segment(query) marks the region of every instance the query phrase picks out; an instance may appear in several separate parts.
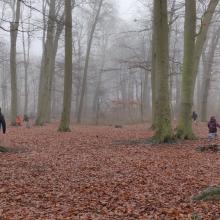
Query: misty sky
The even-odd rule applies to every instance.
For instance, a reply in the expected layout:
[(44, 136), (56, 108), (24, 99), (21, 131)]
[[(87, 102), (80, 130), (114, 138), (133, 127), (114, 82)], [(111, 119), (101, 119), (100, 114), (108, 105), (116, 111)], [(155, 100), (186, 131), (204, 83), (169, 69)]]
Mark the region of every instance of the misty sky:
[(125, 19), (131, 19), (135, 16), (136, 8), (137, 10), (136, 4), (137, 6), (137, 0), (118, 0), (119, 8), (120, 6), (119, 10), (120, 16), (121, 17)]
[[(138, 6), (140, 6), (138, 0), (115, 0), (115, 1), (118, 5), (118, 9), (119, 15), (122, 19), (130, 21), (135, 19), (137, 15), (138, 11)], [(41, 39), (34, 38), (36, 39), (33, 39), (31, 47), (32, 49), (31, 54), (34, 54), (39, 56), (42, 54), (41, 47)], [(0, 34), (0, 38), (5, 37), (3, 38), (9, 39), (9, 34), (1, 31)], [(18, 43), (18, 50), (20, 49), (20, 45)]]
[[(137, 11), (138, 0), (116, 0), (119, 7), (119, 16), (125, 20), (131, 20), (135, 19)], [(40, 56), (42, 52), (41, 49), (41, 40), (39, 40), (35, 39), (32, 43), (32, 48), (34, 48), (34, 54), (36, 54)]]

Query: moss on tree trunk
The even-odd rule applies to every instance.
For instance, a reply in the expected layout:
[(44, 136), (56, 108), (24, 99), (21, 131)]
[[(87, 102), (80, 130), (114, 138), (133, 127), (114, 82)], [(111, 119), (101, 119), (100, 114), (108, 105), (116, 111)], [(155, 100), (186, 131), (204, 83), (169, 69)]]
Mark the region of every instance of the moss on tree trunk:
[(154, 140), (160, 143), (169, 142), (173, 137), (171, 125), (170, 103), (169, 100), (169, 89), (168, 82), (169, 62), (168, 60), (169, 56), (169, 51), (168, 32), (168, 28), (167, 5), (167, 1), (163, 0), (154, 0), (154, 24), (153, 31), (154, 31), (153, 35), (154, 39), (153, 40), (154, 44), (153, 46), (154, 50), (152, 60), (154, 68), (155, 80), (156, 80), (155, 85), (157, 92), (154, 97), (155, 101), (154, 114), (154, 120), (153, 124), (155, 128), (155, 133)]

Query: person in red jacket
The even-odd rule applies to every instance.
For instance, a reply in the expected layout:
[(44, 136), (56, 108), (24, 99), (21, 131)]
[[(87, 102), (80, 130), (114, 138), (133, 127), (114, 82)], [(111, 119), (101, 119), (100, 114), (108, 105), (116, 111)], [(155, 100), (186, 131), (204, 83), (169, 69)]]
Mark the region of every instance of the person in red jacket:
[(220, 128), (220, 126), (217, 122), (215, 116), (211, 116), (210, 121), (208, 123), (208, 127), (209, 131), (208, 138), (211, 139), (216, 138), (217, 136), (217, 128)]
[(21, 126), (21, 117), (18, 115), (16, 118), (16, 126)]

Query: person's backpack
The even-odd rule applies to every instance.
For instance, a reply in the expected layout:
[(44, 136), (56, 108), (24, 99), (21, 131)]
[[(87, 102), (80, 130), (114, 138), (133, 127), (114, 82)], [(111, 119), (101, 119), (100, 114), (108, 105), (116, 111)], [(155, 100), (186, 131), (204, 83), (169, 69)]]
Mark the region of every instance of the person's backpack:
[(28, 122), (29, 121), (29, 117), (25, 114), (23, 120), (23, 121)]
[(209, 130), (212, 134), (213, 133), (217, 131), (217, 126), (215, 121), (211, 121), (213, 122), (209, 122)]

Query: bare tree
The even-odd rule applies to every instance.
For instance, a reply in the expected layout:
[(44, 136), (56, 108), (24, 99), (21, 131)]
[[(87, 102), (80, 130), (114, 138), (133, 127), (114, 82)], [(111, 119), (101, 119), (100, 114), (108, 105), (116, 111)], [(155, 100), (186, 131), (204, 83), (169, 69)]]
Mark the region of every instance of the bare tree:
[(48, 109), (47, 107), (49, 94), (50, 93), (49, 88), (50, 90), (51, 66), (51, 61), (52, 57), (51, 56), (53, 48), (54, 35), (55, 17), (55, 0), (50, 0), (49, 7), (49, 14), (48, 19), (47, 34), (46, 41), (44, 45), (43, 53), (42, 57), (40, 78), (39, 89), (37, 115), (36, 121), (36, 125), (42, 125), (46, 122), (46, 118), (47, 114), (46, 113)]
[[(31, 8), (30, 11), (28, 19), (28, 29), (26, 33), (27, 33), (27, 37), (25, 40), (25, 34), (23, 22), (22, 21), (21, 27), (22, 25), (22, 37), (23, 55), (24, 62), (25, 78), (24, 76), (25, 81), (24, 85), (25, 89), (25, 95), (24, 110), (24, 114), (27, 115), (28, 111), (28, 73), (29, 69), (30, 55), (31, 37), (30, 32), (30, 26), (31, 12)], [(26, 40), (27, 38), (27, 42), (26, 44)]]
[(65, 3), (65, 68), (64, 73), (65, 71), (64, 82), (64, 89), (63, 104), (63, 108), (62, 115), (59, 127), (59, 131), (65, 132), (70, 131), (69, 125), (70, 123), (71, 102), (72, 92), (72, 13), (71, 0), (66, 0)]
[(210, 87), (212, 74), (213, 62), (214, 62), (215, 54), (219, 40), (220, 36), (220, 28), (217, 28), (217, 30), (215, 30), (212, 37), (210, 41), (210, 45), (209, 45), (207, 54), (203, 53), (203, 60), (204, 72), (202, 81), (202, 85), (201, 108), (201, 119), (202, 121), (206, 121), (207, 119), (207, 107), (208, 99), (210, 91)]
[(18, 31), (20, 16), (20, 0), (15, 1), (15, 0), (13, 2), (12, 8), (13, 14), (13, 19), (11, 23), (10, 24), (10, 36), (11, 40), (10, 59), (10, 63), (11, 83), (11, 123), (12, 125), (16, 125), (17, 108), (18, 108), (17, 103), (18, 105), (17, 94), (17, 84), (16, 65), (16, 55), (17, 35)]
[(94, 21), (91, 28), (91, 33), (90, 31), (87, 47), (86, 56), (84, 70), (82, 83), (82, 87), (80, 100), (78, 113), (77, 118), (77, 122), (80, 123), (81, 123), (84, 100), (86, 89), (87, 78), (89, 62), (90, 54), (91, 49), (92, 45), (93, 38), (98, 21), (102, 6), (104, 0), (99, 0), (98, 9), (95, 16)]
[(210, 0), (209, 4), (207, 9), (203, 15), (202, 21), (199, 32), (196, 36), (196, 2), (193, 0), (186, 0), (185, 2), (186, 8), (184, 32), (184, 53), (183, 72), (182, 76), (181, 97), (181, 107), (180, 111), (179, 122), (177, 132), (177, 136), (182, 139), (190, 139), (194, 137), (192, 130), (191, 114), (193, 101), (193, 97), (196, 78), (199, 63), (202, 52), (212, 18), (219, 0)]

